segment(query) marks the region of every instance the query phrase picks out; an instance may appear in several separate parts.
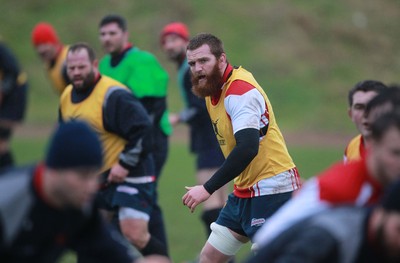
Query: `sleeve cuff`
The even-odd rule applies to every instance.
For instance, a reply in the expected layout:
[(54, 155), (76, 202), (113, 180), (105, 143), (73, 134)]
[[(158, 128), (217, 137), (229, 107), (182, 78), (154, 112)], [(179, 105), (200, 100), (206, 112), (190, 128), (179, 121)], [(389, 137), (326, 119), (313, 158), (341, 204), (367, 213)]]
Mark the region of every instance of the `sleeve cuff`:
[(210, 186), (208, 182), (206, 182), (203, 186), (207, 192), (211, 195), (216, 191), (214, 190), (213, 190), (211, 186)]

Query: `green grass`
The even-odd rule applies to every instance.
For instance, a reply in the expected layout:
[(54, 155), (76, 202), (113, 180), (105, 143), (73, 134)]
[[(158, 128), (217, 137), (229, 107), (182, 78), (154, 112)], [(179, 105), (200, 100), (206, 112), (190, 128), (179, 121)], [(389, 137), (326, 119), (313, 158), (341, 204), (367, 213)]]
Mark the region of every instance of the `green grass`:
[[(200, 214), (200, 206), (192, 215), (187, 208), (182, 205), (181, 198), (185, 192), (184, 186), (190, 186), (195, 184), (194, 169), (194, 159), (192, 155), (188, 153), (188, 149), (186, 143), (173, 141), (171, 144), (169, 157), (160, 182), (159, 196), (161, 205), (164, 212), (170, 247), (170, 253), (174, 262), (180, 262), (192, 259), (196, 257), (201, 249), (206, 239), (205, 230), (199, 218)], [(308, 178), (316, 174), (321, 171), (333, 162), (340, 159), (343, 149), (324, 147), (319, 147), (313, 148), (296, 146), (289, 149), (294, 159), (303, 178)], [(13, 141), (13, 147), (19, 164), (30, 163), (42, 159), (46, 146), (47, 138), (26, 138), (16, 137)], [(249, 245), (246, 245), (239, 253), (237, 257), (239, 263), (249, 253)], [(70, 263), (74, 262), (74, 255), (68, 254), (62, 261), (62, 263)]]
[[(255, 0), (226, 2), (209, 0), (137, 1), (115, 0), (101, 1), (87, 0), (77, 3), (69, 1), (33, 0), (25, 1), (2, 0), (1, 5), (4, 11), (0, 17), (0, 33), (3, 39), (15, 52), (29, 77), (30, 85), (29, 103), (25, 128), (41, 126), (51, 126), (57, 119), (58, 98), (51, 89), (42, 66), (30, 42), (30, 34), (33, 27), (38, 21), (48, 21), (54, 25), (62, 41), (67, 44), (84, 40), (95, 48), (99, 57), (103, 54), (98, 39), (97, 24), (104, 15), (111, 13), (119, 13), (127, 18), (131, 41), (139, 47), (155, 54), (171, 76), (168, 100), (171, 111), (178, 111), (182, 105), (177, 87), (175, 66), (166, 59), (159, 46), (159, 32), (166, 23), (179, 20), (187, 23), (193, 35), (202, 32), (209, 32), (217, 35), (223, 40), (229, 61), (235, 65), (241, 65), (250, 70), (267, 93), (272, 103), (280, 126), (284, 132), (299, 133), (316, 133), (347, 134), (355, 130), (346, 113), (346, 96), (349, 89), (357, 82), (364, 79), (377, 79), (389, 83), (399, 82), (398, 75), (400, 68), (398, 44), (400, 40), (400, 2), (396, 0), (368, 1), (351, 0), (345, 1), (273, 1)], [(185, 144), (174, 141), (171, 145), (171, 152), (160, 185), (160, 202), (164, 208), (171, 248), (171, 254), (175, 263), (196, 257), (205, 240), (205, 234), (199, 218), (199, 210), (192, 214), (180, 203), (186, 185), (194, 184), (194, 161)], [(328, 147), (322, 146), (291, 146), (289, 150), (295, 161), (303, 178), (308, 178), (316, 174), (333, 162), (342, 159), (343, 146)], [(33, 136), (28, 130), (14, 138), (12, 145), (15, 150), (17, 162), (21, 164), (42, 159), (48, 134)], [(353, 22), (355, 15), (364, 16), (367, 22), (363, 28)], [(239, 259), (243, 258), (247, 251), (240, 251)], [(69, 256), (63, 263), (74, 262)]]
[(29, 138), (17, 137), (12, 140), (11, 148), (12, 147), (16, 163), (22, 165), (36, 162), (42, 160), (44, 156), (47, 140), (46, 138), (33, 138), (35, 139)]
[[(193, 35), (200, 32), (212, 32), (224, 41), (229, 61), (235, 65), (242, 65), (253, 73), (258, 81), (267, 91), (282, 126), (291, 129), (305, 130), (312, 129), (323, 131), (339, 130), (349, 132), (354, 128), (346, 117), (346, 92), (357, 82), (364, 79), (377, 79), (388, 83), (399, 82), (398, 74), (400, 70), (398, 42), (400, 41), (400, 31), (396, 29), (400, 21), (400, 2), (395, 0), (370, 1), (366, 3), (358, 0), (340, 1), (268, 1), (258, 0), (222, 2), (209, 0), (139, 1), (116, 0), (99, 2), (94, 0), (88, 0), (78, 4), (67, 1), (34, 0), (17, 2), (10, 0), (2, 0), (2, 7), (5, 11), (0, 18), (0, 33), (2, 37), (16, 53), (29, 76), (31, 86), (29, 112), (27, 121), (33, 123), (43, 123), (54, 120), (56, 115), (57, 100), (44, 74), (42, 66), (30, 42), (30, 34), (33, 27), (38, 21), (48, 21), (55, 26), (63, 43), (82, 41), (90, 43), (95, 49), (100, 57), (103, 53), (98, 40), (97, 24), (104, 15), (111, 13), (119, 13), (127, 18), (131, 41), (138, 46), (155, 54), (171, 76), (175, 76), (176, 68), (160, 50), (159, 33), (165, 23), (178, 20), (187, 23)], [(178, 110), (182, 104), (177, 90), (175, 77), (171, 77), (171, 83), (168, 101), (172, 110)], [(354, 22), (357, 15), (365, 18), (366, 23), (364, 27)]]

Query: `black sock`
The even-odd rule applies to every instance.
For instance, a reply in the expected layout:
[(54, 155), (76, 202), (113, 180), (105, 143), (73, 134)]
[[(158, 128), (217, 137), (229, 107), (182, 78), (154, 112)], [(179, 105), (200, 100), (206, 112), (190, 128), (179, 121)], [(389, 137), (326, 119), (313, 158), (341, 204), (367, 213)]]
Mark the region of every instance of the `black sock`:
[(168, 246), (166, 232), (165, 227), (162, 210), (158, 204), (155, 204), (153, 207), (152, 213), (150, 214), (149, 229), (150, 234), (161, 242), (165, 247), (167, 252), (168, 252)]
[(10, 151), (8, 151), (4, 153), (0, 153), (0, 169), (12, 166), (14, 165), (14, 162), (12, 154)]
[(207, 235), (208, 237), (211, 233), (211, 231), (210, 227), (211, 223), (215, 222), (217, 219), (221, 210), (221, 208), (214, 208), (216, 209), (205, 210), (202, 214), (201, 218), (204, 224), (206, 229)]
[(141, 252), (143, 256), (152, 255), (156, 254), (157, 255), (161, 255), (169, 257), (168, 256), (167, 251), (165, 246), (157, 239), (153, 237), (151, 237), (149, 241), (146, 245), (140, 252)]

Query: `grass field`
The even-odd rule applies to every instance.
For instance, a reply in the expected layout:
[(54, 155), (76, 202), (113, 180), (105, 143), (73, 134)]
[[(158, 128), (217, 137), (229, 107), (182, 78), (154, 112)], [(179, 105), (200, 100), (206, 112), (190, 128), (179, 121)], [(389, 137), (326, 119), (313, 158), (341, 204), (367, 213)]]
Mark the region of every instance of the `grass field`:
[[(200, 209), (198, 209), (192, 214), (181, 204), (181, 198), (185, 191), (183, 186), (189, 186), (195, 184), (194, 175), (194, 159), (192, 155), (188, 153), (187, 144), (181, 139), (177, 140), (173, 139), (171, 144), (169, 157), (160, 182), (160, 202), (164, 211), (170, 247), (170, 253), (174, 262), (183, 262), (187, 260), (195, 258), (202, 247), (206, 239), (203, 225), (199, 219)], [(289, 148), (292, 156), (296, 163), (303, 178), (311, 177), (326, 167), (333, 162), (340, 159), (343, 149), (338, 147), (324, 146), (313, 147), (303, 146), (294, 146)], [(14, 138), (13, 142), (13, 146), (19, 164), (31, 163), (35, 160), (40, 160), (43, 156), (46, 146), (47, 138), (40, 136), (34, 138), (18, 137)], [(246, 256), (249, 250), (249, 244), (242, 249), (237, 257), (239, 262)], [(63, 263), (74, 263), (74, 257), (69, 255), (61, 261)]]
[[(97, 23), (105, 14), (118, 13), (127, 18), (131, 41), (140, 48), (153, 52), (171, 76), (168, 98), (170, 109), (176, 112), (182, 105), (177, 86), (175, 65), (167, 61), (159, 46), (159, 32), (164, 24), (173, 21), (184, 21), (189, 27), (192, 35), (201, 32), (209, 32), (217, 35), (224, 41), (229, 61), (235, 65), (241, 65), (250, 70), (267, 93), (274, 107), (274, 111), (282, 131), (297, 135), (322, 136), (320, 142), (310, 144), (303, 136), (294, 136), (296, 140), (288, 142), (288, 148), (304, 179), (314, 175), (342, 157), (344, 143), (331, 140), (327, 134), (349, 138), (354, 129), (346, 114), (347, 103), (346, 98), (347, 92), (356, 82), (366, 79), (375, 79), (390, 83), (400, 82), (398, 73), (400, 69), (400, 50), (397, 44), (400, 40), (400, 32), (397, 27), (400, 22), (400, 2), (396, 0), (368, 1), (355, 0), (323, 1), (295, 1), (291, 0), (277, 1), (253, 0), (244, 1), (184, 0), (139, 0), (135, 1), (119, 0), (88, 0), (77, 2), (70, 1), (34, 0), (25, 1), (1, 0), (1, 6), (4, 11), (0, 17), (0, 36), (15, 52), (29, 77), (30, 88), (29, 101), (26, 123), (13, 139), (13, 145), (19, 165), (42, 159), (47, 139), (49, 127), (57, 120), (58, 99), (51, 89), (40, 62), (30, 42), (30, 34), (34, 25), (40, 21), (47, 21), (55, 26), (62, 41), (67, 44), (83, 41), (87, 42), (95, 48), (99, 57), (103, 54), (98, 39)], [(181, 197), (184, 193), (184, 186), (194, 184), (194, 158), (188, 152), (185, 140), (174, 135), (168, 160), (160, 184), (160, 200), (165, 214), (172, 258), (176, 263), (196, 257), (205, 240), (205, 234), (199, 218), (199, 210), (192, 214), (181, 204)], [(238, 257), (239, 261), (245, 257), (247, 251), (243, 248)], [(69, 255), (62, 263), (75, 262)]]

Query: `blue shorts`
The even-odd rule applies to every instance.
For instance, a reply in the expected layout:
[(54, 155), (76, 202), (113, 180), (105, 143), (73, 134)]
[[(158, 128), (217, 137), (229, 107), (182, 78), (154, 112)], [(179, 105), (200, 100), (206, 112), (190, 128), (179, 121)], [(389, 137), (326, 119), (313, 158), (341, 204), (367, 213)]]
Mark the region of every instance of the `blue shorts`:
[(105, 187), (98, 192), (97, 199), (100, 208), (111, 211), (117, 211), (121, 207), (132, 208), (150, 215), (152, 210), (154, 197), (155, 184), (154, 182), (150, 183), (136, 184), (126, 182), (118, 184), (110, 184)]
[(218, 224), (224, 226), (241, 235), (249, 237), (251, 239), (269, 217), (282, 206), (285, 202), (291, 198), (292, 192), (285, 193), (282, 193), (270, 195), (266, 195), (252, 198), (239, 198), (233, 195), (233, 193), (229, 195), (226, 205), (222, 210), (216, 222)]
[(219, 168), (225, 160), (225, 159), (220, 148), (219, 147), (217, 148), (204, 150), (197, 152), (197, 170), (203, 169), (214, 168)]
[(24, 119), (27, 101), (27, 84), (23, 84), (11, 90), (10, 93), (4, 96), (0, 105), (0, 120), (21, 121)]

